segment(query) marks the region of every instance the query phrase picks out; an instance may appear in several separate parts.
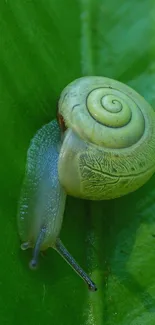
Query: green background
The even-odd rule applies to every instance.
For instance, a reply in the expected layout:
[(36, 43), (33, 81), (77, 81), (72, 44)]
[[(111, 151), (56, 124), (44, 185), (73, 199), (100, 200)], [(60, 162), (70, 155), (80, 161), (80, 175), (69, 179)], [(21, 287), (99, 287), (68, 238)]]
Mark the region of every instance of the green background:
[(32, 251), (21, 252), (16, 223), (17, 204), (26, 161), (26, 154), (30, 140), (40, 127), (55, 117), (57, 100), (62, 89), (75, 78), (85, 75), (101, 75), (117, 79), (131, 86), (141, 94), (155, 107), (155, 14), (153, 1), (143, 0), (93, 0), (21, 0), (0, 0), (0, 103), (1, 107), (0, 130), (0, 230), (0, 324), (45, 325), (103, 325), (155, 325), (155, 176), (139, 190), (125, 197), (110, 202), (88, 202), (68, 197), (61, 237), (66, 246), (78, 261), (97, 283), (99, 290), (95, 293), (90, 293), (83, 282), (54, 250), (49, 249), (46, 256), (40, 258), (40, 268), (35, 273), (29, 270), (28, 265)]

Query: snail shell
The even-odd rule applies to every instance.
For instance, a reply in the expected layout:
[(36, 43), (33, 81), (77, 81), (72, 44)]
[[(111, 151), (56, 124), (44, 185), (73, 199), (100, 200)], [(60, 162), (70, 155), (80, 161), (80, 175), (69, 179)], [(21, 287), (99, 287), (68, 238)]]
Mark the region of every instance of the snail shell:
[(99, 200), (110, 199), (122, 196), (134, 191), (144, 184), (152, 175), (155, 170), (155, 113), (152, 107), (135, 91), (126, 85), (114, 80), (102, 77), (84, 77), (74, 81), (65, 88), (61, 94), (59, 102), (59, 115), (64, 122), (66, 129), (64, 136), (63, 144), (60, 152), (58, 168), (60, 182), (68, 194), (78, 197), (94, 200)]

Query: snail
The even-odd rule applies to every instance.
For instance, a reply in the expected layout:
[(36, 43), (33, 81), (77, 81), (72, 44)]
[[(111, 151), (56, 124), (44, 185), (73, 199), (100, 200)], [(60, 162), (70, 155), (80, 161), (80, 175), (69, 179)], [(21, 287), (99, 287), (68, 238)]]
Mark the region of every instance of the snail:
[(96, 285), (72, 257), (59, 238), (65, 206), (66, 195), (92, 200), (107, 200), (120, 197), (136, 190), (148, 181), (155, 171), (155, 113), (152, 107), (135, 91), (128, 86), (118, 81), (108, 78), (91, 76), (77, 79), (63, 89), (58, 104), (58, 121), (54, 120), (41, 128), (32, 140), (27, 155), (27, 162), (25, 175), (19, 203), (18, 218), (18, 226), (22, 250), (33, 247), (33, 256), (30, 264), (30, 268), (37, 268), (39, 252), (51, 247), (57, 251), (85, 281), (92, 292), (97, 290)]

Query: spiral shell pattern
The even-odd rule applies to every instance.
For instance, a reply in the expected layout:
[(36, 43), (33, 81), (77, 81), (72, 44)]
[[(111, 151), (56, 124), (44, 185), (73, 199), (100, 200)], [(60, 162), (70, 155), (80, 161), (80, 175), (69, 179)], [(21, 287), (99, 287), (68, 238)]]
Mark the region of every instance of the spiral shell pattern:
[(137, 189), (145, 183), (152, 175), (155, 171), (155, 113), (152, 107), (136, 92), (126, 85), (114, 80), (102, 77), (84, 77), (74, 81), (65, 88), (62, 93), (59, 102), (59, 113), (62, 117), (66, 128), (59, 158), (59, 175), (60, 181), (68, 194), (87, 199), (96, 200), (110, 199), (125, 195)]
[[(72, 128), (82, 138), (94, 144), (107, 148), (125, 148), (131, 146), (139, 141), (143, 135), (145, 130), (145, 125), (148, 118), (146, 112), (147, 108), (148, 113), (153, 110), (146, 101), (135, 91), (126, 85), (114, 80), (102, 77), (84, 77), (74, 81), (65, 88), (61, 95), (59, 103), (59, 111), (62, 115), (68, 128)], [(145, 107), (145, 113), (143, 108), (143, 107)]]

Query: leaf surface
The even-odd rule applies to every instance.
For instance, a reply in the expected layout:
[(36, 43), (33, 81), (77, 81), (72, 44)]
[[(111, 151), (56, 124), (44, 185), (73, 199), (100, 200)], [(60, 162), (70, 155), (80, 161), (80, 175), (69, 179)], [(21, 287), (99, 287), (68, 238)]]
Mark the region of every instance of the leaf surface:
[(120, 199), (102, 202), (88, 202), (68, 197), (61, 237), (66, 246), (97, 284), (99, 291), (90, 294), (81, 280), (55, 251), (49, 249), (46, 256), (40, 258), (40, 269), (36, 272), (29, 271), (28, 264), (32, 251), (21, 252), (17, 230), (16, 219), (18, 199), (26, 162), (26, 154), (31, 138), (40, 127), (55, 117), (58, 98), (62, 89), (71, 81), (84, 75), (101, 75), (119, 80), (131, 86), (147, 99), (154, 107), (155, 103), (155, 44), (154, 40), (155, 30), (154, 5), (152, 1), (126, 0), (78, 0), (45, 0), (22, 1), (0, 0), (0, 68), (1, 140), (0, 145), (1, 149), (0, 176), (1, 180), (0, 193), (1, 202), (0, 207), (1, 250), (0, 255), (1, 266), (0, 271), (0, 323), (4, 325), (20, 324), (25, 325), (45, 324), (64, 325), (154, 325), (155, 317), (155, 203), (154, 177), (138, 191)]

